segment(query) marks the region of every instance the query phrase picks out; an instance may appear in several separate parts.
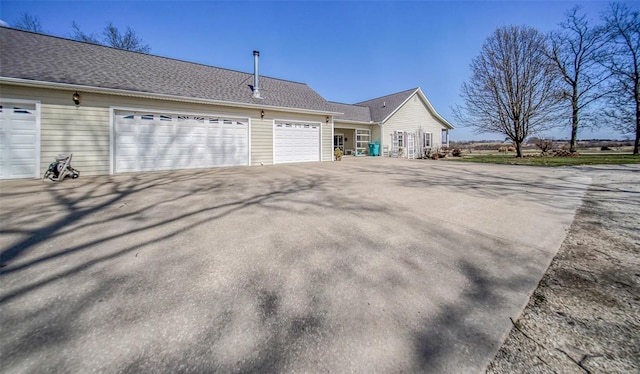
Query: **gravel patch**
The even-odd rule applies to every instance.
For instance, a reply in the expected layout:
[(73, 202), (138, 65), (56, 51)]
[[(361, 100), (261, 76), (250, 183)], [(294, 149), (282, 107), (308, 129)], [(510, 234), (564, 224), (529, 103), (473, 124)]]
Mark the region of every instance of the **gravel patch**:
[(520, 372), (535, 373), (640, 373), (640, 168), (622, 165), (577, 168), (593, 177), (593, 181), (560, 249), (519, 318), (513, 322), (512, 331), (485, 372), (490, 373)]

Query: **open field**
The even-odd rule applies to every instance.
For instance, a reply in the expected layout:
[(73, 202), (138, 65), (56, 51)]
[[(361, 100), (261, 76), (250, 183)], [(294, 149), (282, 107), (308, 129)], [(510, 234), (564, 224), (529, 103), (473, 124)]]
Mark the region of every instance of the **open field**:
[(500, 142), (451, 142), (450, 150), (458, 149), (461, 153), (461, 157), (446, 156), (445, 160), (486, 163), (518, 165), (549, 166), (566, 166), (612, 164), (635, 164), (640, 163), (640, 156), (632, 155), (633, 147), (624, 142), (606, 141), (583, 141), (578, 143), (577, 157), (553, 157), (554, 152), (567, 149), (567, 142), (555, 142), (546, 156), (541, 156), (541, 150), (533, 144), (527, 143), (522, 145), (523, 158), (515, 158), (515, 152), (500, 152), (499, 148), (505, 150), (511, 144)]
[[(487, 163), (521, 165), (546, 166), (561, 166), (584, 165), (615, 164), (635, 164), (640, 163), (640, 156), (635, 156), (629, 153), (612, 153), (592, 154), (582, 153), (577, 157), (554, 157), (550, 156), (540, 157), (531, 157), (517, 158), (512, 154), (480, 153), (467, 154), (460, 157), (448, 157), (443, 160), (457, 161)], [(524, 155), (533, 154), (528, 152)]]

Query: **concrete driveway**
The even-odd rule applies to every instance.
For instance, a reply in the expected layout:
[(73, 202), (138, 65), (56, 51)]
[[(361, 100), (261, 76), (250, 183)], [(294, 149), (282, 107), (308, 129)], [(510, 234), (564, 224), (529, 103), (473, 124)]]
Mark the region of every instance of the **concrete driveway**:
[(487, 365), (511, 327), (509, 317), (517, 317), (561, 243), (591, 179), (575, 170), (472, 164), (424, 160), (346, 158), (341, 162), (132, 174), (104, 177), (85, 177), (56, 184), (39, 181), (0, 182), (1, 213), (0, 366), (2, 372), (402, 372), (479, 372)]

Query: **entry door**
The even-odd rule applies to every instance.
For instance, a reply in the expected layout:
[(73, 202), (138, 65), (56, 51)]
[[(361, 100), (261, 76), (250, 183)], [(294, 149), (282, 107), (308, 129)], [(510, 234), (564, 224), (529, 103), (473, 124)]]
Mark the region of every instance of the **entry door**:
[(334, 137), (334, 144), (333, 149), (338, 148), (344, 153), (344, 135), (342, 134), (335, 134)]

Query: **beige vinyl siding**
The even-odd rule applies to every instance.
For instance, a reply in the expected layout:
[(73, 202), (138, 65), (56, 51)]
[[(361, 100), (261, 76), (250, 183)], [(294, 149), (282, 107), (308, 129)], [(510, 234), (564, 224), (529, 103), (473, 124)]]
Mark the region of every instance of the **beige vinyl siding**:
[[(381, 145), (381, 127), (378, 125), (374, 125), (372, 126), (371, 127), (371, 141), (374, 142), (380, 142)], [(382, 152), (382, 149), (380, 149), (380, 152)]]
[(72, 107), (62, 105), (42, 104), (41, 121), (41, 168), (43, 172), (48, 165), (59, 153), (73, 153), (72, 165), (81, 171), (82, 175), (109, 174), (109, 147), (110, 143), (109, 124), (109, 111), (105, 108)]
[(72, 165), (81, 171), (81, 175), (109, 174), (109, 146), (110, 142), (109, 133), (109, 112), (108, 107), (96, 107), (87, 93), (85, 103), (85, 95), (81, 95), (81, 105), (77, 107), (72, 102), (73, 91), (53, 90), (6, 85), (0, 85), (0, 91), (3, 98), (34, 100), (41, 100), (40, 170), (38, 174), (42, 175), (48, 166), (59, 153), (74, 153)]
[(273, 164), (273, 121), (265, 119), (263, 120), (257, 119), (253, 119), (251, 123), (251, 165), (261, 165), (262, 162), (265, 165), (269, 165)]
[(109, 174), (111, 158), (111, 113), (113, 108), (123, 108), (165, 112), (224, 115), (251, 119), (251, 165), (273, 164), (273, 119), (292, 119), (322, 123), (322, 160), (329, 162), (332, 158), (331, 124), (325, 124), (326, 116), (272, 111), (265, 108), (265, 119), (260, 119), (260, 109), (252, 109), (142, 98), (83, 92), (79, 91), (81, 101), (79, 106), (75, 106), (72, 101), (73, 90), (37, 88), (2, 84), (0, 88), (0, 97), (7, 99), (37, 100), (41, 102), (41, 140), (40, 175), (59, 153), (74, 153), (73, 166), (80, 170), (82, 175), (98, 175)]
[(443, 125), (433, 116), (419, 96), (414, 94), (406, 103), (385, 122), (384, 127), (384, 133), (382, 137), (383, 144), (390, 146), (391, 134), (395, 131), (405, 131), (417, 133), (419, 130), (432, 133), (432, 142), (434, 147), (441, 146), (441, 132)]
[(333, 125), (331, 122), (327, 123), (323, 122), (321, 126), (321, 156), (320, 161), (333, 161), (333, 144), (332, 129)]

